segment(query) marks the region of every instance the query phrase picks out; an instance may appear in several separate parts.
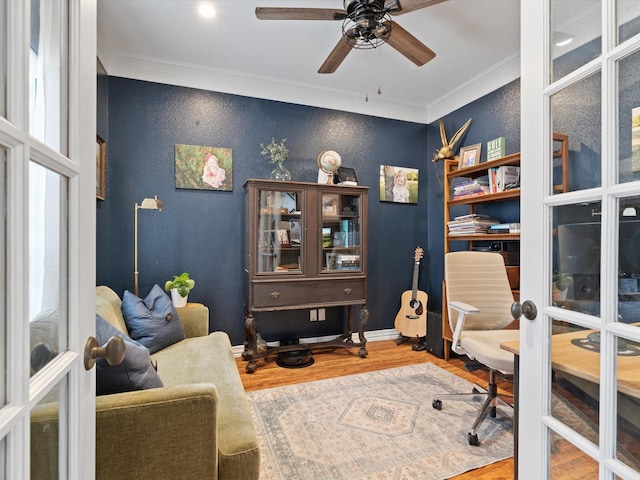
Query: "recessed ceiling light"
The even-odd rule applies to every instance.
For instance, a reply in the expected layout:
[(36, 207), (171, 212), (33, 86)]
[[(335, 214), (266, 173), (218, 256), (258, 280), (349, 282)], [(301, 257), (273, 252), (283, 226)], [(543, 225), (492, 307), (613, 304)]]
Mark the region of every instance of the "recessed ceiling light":
[(205, 2), (204, 2), (199, 5), (198, 10), (199, 14), (203, 17), (206, 18), (212, 18), (216, 16), (216, 11), (214, 7), (211, 3)]

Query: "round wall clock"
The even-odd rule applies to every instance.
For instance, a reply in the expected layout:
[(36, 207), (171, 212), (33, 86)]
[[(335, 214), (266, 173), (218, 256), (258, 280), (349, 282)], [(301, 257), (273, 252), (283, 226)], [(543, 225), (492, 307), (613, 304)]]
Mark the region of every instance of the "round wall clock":
[(328, 177), (327, 184), (333, 184), (333, 177), (334, 173), (338, 170), (341, 165), (341, 159), (340, 155), (336, 152), (331, 150), (320, 152), (318, 159), (318, 166)]

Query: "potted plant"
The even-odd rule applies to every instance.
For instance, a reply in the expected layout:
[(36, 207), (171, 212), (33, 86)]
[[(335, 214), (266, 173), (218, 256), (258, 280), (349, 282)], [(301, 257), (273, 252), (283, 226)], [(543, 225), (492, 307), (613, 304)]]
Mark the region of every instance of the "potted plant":
[(276, 166), (271, 173), (271, 179), (276, 180), (284, 180), (286, 181), (291, 179), (291, 173), (281, 164), (288, 158), (289, 152), (285, 145), (286, 139), (282, 139), (280, 143), (276, 143), (273, 137), (271, 141), (268, 145), (261, 144), (261, 155), (269, 158), (271, 163), (275, 163)]
[(173, 280), (169, 280), (165, 283), (164, 290), (171, 293), (172, 301), (175, 307), (182, 307), (186, 305), (189, 292), (195, 285), (195, 281), (189, 277), (189, 273), (185, 272), (178, 276), (174, 276)]
[(564, 273), (556, 271), (553, 273), (552, 280), (553, 283), (552, 288), (552, 293), (553, 301), (564, 301), (566, 298), (568, 288), (573, 280), (572, 275), (568, 273)]

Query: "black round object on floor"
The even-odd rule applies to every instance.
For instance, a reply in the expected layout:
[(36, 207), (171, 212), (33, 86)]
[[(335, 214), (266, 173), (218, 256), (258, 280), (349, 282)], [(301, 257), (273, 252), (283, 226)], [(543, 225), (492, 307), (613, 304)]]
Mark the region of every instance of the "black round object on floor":
[(279, 352), (276, 361), (277, 365), (284, 368), (300, 368), (307, 367), (313, 364), (314, 360), (312, 356), (312, 352), (308, 349), (302, 349), (298, 350)]

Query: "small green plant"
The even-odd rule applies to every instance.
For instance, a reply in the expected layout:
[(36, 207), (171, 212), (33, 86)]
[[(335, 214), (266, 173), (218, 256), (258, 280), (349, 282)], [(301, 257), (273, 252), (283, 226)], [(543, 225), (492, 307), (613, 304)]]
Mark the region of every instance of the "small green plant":
[(168, 292), (175, 288), (177, 290), (181, 297), (186, 297), (191, 289), (195, 286), (195, 281), (189, 277), (189, 273), (185, 272), (180, 275), (173, 277), (173, 280), (168, 280), (165, 284), (164, 289)]
[(270, 163), (281, 163), (288, 158), (289, 152), (285, 145), (286, 139), (282, 139), (282, 141), (278, 144), (275, 143), (275, 139), (273, 137), (271, 141), (268, 145), (261, 144), (261, 155), (270, 158)]
[(558, 290), (562, 291), (567, 289), (571, 283), (573, 279), (571, 274), (558, 272), (557, 271), (553, 273), (552, 281), (555, 285), (558, 289)]

